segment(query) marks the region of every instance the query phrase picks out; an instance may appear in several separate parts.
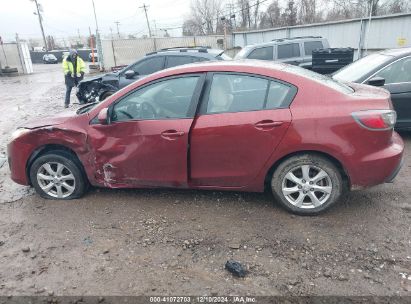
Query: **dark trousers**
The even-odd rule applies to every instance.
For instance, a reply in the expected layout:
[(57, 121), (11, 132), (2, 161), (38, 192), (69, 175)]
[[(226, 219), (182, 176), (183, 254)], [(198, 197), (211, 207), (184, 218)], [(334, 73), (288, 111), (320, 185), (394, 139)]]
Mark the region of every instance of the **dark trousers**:
[(73, 87), (68, 85), (66, 85), (66, 90), (65, 101), (65, 105), (69, 105), (70, 103), (70, 95)]

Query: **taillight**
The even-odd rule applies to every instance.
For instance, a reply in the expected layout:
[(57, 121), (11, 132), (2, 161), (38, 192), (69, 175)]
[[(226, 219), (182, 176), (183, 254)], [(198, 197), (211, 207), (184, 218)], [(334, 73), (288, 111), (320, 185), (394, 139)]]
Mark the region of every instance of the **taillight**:
[(392, 110), (363, 110), (365, 111), (360, 111), (352, 113), (353, 118), (355, 119), (358, 124), (367, 129), (374, 130), (385, 130), (392, 129), (396, 122), (396, 112)]

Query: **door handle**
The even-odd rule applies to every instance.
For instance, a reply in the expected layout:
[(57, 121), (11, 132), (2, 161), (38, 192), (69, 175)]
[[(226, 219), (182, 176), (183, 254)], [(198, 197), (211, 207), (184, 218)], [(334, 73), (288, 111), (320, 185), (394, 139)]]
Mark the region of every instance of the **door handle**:
[(163, 131), (161, 134), (162, 137), (168, 139), (175, 139), (175, 138), (183, 136), (185, 133), (183, 131), (169, 130), (165, 130), (167, 131)]
[(263, 129), (261, 130), (267, 129), (271, 129), (275, 127), (281, 126), (283, 123), (282, 121), (264, 120), (257, 122), (254, 126), (258, 129)]

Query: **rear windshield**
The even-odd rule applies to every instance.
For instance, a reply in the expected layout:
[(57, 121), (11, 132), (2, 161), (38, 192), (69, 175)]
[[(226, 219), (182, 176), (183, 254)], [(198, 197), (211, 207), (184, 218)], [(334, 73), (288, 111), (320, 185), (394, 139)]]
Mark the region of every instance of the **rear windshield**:
[(295, 74), (303, 76), (320, 83), (329, 87), (342, 93), (349, 94), (354, 92), (354, 90), (350, 87), (330, 77), (323, 75), (317, 73), (297, 66), (289, 65), (284, 70)]
[(235, 59), (240, 59), (245, 58), (246, 53), (252, 48), (250, 47), (245, 47), (243, 48), (238, 52), (234, 58)]
[(220, 60), (232, 60), (232, 58), (226, 54), (224, 53), (220, 54), (219, 56), (215, 57)]
[(375, 69), (392, 58), (393, 57), (381, 54), (372, 54), (358, 60), (336, 72), (332, 78), (344, 81), (355, 82), (359, 81), (362, 77)]

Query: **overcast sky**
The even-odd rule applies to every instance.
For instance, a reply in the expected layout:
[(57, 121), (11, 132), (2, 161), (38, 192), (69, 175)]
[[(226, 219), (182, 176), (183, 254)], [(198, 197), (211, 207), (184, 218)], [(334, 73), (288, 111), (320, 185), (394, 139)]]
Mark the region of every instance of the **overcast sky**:
[[(95, 4), (100, 31), (104, 34), (109, 34), (112, 27), (114, 35), (117, 31), (115, 21), (120, 21), (119, 28), (121, 33), (142, 35), (148, 33), (144, 11), (140, 8), (144, 3), (149, 6), (148, 13), (150, 24), (153, 30), (156, 23), (157, 29), (181, 26), (184, 18), (189, 12), (190, 0), (94, 0)], [(89, 25), (94, 33), (95, 23), (92, 5), (92, 0), (38, 0), (43, 7), (44, 28), (46, 35), (52, 35), (58, 38), (78, 35), (78, 29), (81, 35), (88, 35)], [(0, 34), (4, 41), (14, 40), (16, 32), (22, 39), (35, 38), (42, 38), (37, 15), (32, 14), (35, 10), (35, 4), (30, 0), (1, 0), (0, 13)], [(181, 29), (169, 30), (170, 35), (181, 35)]]

